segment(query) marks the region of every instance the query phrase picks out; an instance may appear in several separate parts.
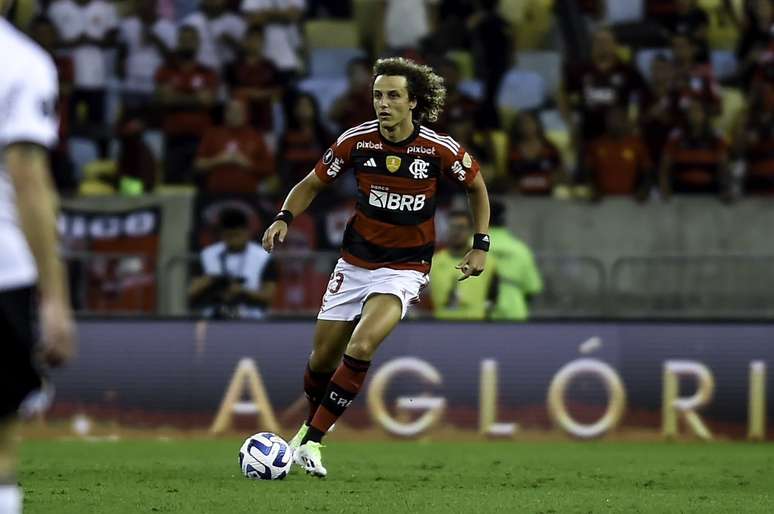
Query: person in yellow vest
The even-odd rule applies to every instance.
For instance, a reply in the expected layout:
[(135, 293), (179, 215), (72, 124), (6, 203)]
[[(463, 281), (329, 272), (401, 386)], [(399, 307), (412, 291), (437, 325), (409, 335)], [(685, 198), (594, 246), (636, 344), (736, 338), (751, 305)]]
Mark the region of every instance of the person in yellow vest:
[(494, 281), (496, 262), (492, 259), (488, 259), (486, 268), (476, 280), (465, 280), (461, 272), (454, 268), (471, 248), (473, 233), (472, 221), (467, 211), (451, 211), (448, 217), (448, 247), (435, 253), (430, 274), (430, 293), (433, 305), (434, 316), (438, 319), (475, 320), (485, 320), (495, 298)]
[(500, 201), (493, 201), (491, 209), (490, 234), (490, 258), (498, 263), (496, 271), (497, 295), (496, 300), (489, 319), (498, 320), (525, 321), (528, 317), (528, 304), (531, 298), (541, 292), (543, 288), (542, 278), (534, 260), (532, 252), (528, 246), (513, 235), (505, 226), (505, 207)]

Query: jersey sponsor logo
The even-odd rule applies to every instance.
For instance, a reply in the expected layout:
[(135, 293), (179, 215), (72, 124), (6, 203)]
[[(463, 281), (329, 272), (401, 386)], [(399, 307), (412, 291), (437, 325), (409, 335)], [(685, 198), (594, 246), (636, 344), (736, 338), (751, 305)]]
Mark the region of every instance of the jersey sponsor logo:
[(466, 176), (466, 172), (462, 164), (458, 161), (454, 161), (451, 167), (452, 173), (456, 176), (459, 181), (464, 181)]
[(410, 164), (409, 169), (414, 179), (428, 179), (427, 171), (429, 167), (429, 163), (421, 159), (417, 158)]
[(323, 164), (328, 165), (332, 162), (333, 158), (333, 151), (330, 147), (325, 153), (322, 160)]
[(376, 207), (393, 211), (402, 211), (415, 212), (420, 210), (425, 206), (426, 194), (404, 194), (372, 189), (371, 188), (369, 196), (369, 204)]
[(374, 158), (369, 158), (364, 164), (365, 167), (378, 167)]
[(383, 146), (381, 142), (377, 143), (370, 141), (359, 141), (356, 145), (356, 150), (363, 149), (382, 150)]
[(343, 159), (336, 157), (330, 165), (327, 171), (327, 175), (334, 178), (339, 174), (341, 170), (341, 166), (343, 165)]
[(406, 152), (410, 154), (413, 153), (429, 155), (435, 155), (436, 151), (435, 147), (415, 146), (409, 146)]
[(386, 166), (389, 172), (394, 173), (399, 170), (401, 163), (401, 158), (396, 156), (391, 155), (386, 157)]

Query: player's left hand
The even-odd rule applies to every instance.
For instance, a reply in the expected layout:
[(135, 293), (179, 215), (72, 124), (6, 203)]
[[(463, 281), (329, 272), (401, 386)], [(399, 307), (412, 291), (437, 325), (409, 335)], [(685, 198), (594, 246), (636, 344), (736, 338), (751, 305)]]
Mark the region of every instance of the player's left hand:
[(459, 264), (455, 268), (460, 270), (464, 275), (457, 280), (462, 281), (472, 276), (479, 276), (484, 270), (486, 258), (486, 251), (475, 249), (470, 249)]

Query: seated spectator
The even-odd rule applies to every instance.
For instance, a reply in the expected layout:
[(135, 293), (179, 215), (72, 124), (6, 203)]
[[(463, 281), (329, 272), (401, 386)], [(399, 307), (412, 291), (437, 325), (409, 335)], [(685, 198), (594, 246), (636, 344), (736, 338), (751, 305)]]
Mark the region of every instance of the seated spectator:
[(528, 317), (528, 306), (531, 300), (543, 290), (543, 283), (541, 275), (536, 265), (532, 252), (528, 246), (511, 233), (506, 224), (505, 215), (505, 205), (498, 201), (493, 201), (491, 205), (491, 213), (489, 234), (491, 239), (490, 258), (494, 258), (497, 264), (495, 269), (496, 299), (489, 319), (496, 320), (525, 321)]
[(381, 10), (373, 12), (377, 19), (383, 20), (380, 37), (384, 42), (389, 52), (397, 54), (405, 50), (414, 50), (419, 49), (422, 40), (434, 32), (433, 21), (437, 19), (433, 12), (436, 8), (437, 1), (429, 0), (382, 0), (373, 3)]
[[(486, 177), (494, 174), (493, 151), (487, 133), (480, 131), (479, 118), (481, 103), (459, 89), (460, 75), (457, 64), (450, 60), (442, 59), (437, 66), (437, 70), (444, 80), (444, 84), (448, 90), (445, 105), (437, 120), (430, 125), (435, 131), (448, 134), (474, 155), (479, 162)], [(440, 205), (450, 203), (454, 195), (459, 194), (461, 190), (460, 185), (449, 181), (439, 181), (437, 196)]]
[(734, 154), (743, 160), (745, 168), (744, 179), (744, 192), (750, 194), (757, 194), (770, 195), (774, 194), (774, 91), (771, 85), (761, 83), (761, 86), (753, 97), (735, 132), (734, 145)]
[(67, 193), (75, 191), (78, 186), (74, 167), (69, 155), (68, 142), (71, 114), (71, 107), (70, 98), (73, 86), (74, 71), (72, 59), (68, 56), (56, 52), (58, 41), (58, 36), (55, 26), (48, 18), (41, 16), (32, 20), (29, 29), (31, 38), (35, 40), (52, 58), (56, 67), (59, 83), (59, 95), (57, 103), (57, 112), (59, 119), (58, 145), (51, 151), (51, 170), (55, 185), (59, 192)]
[(282, 87), (278, 77), (278, 71), (272, 62), (263, 56), (264, 40), (264, 33), (260, 27), (251, 27), (246, 34), (241, 50), (241, 58), (232, 63), (226, 70), (226, 79), (231, 88), (232, 96), (247, 101), (250, 125), (259, 132), (269, 133), (274, 130), (274, 123), (272, 110), (274, 101), (282, 97)]
[(226, 0), (202, 0), (200, 10), (190, 14), (183, 19), (181, 25), (194, 28), (198, 31), (200, 44), (197, 54), (197, 59), (200, 64), (216, 71), (222, 73), (225, 66), (234, 61), (240, 46), (240, 41), (244, 36), (247, 29), (247, 24), (240, 16), (228, 11), (226, 7)]
[(753, 68), (751, 74), (748, 90), (751, 96), (755, 95), (761, 84), (774, 85), (774, 38), (771, 44), (765, 50), (761, 50), (757, 55), (757, 59)]
[(727, 145), (723, 138), (714, 131), (711, 125), (711, 119), (707, 107), (695, 100), (688, 105), (683, 123), (683, 128), (677, 129), (671, 134), (664, 151), (660, 168), (661, 191), (664, 198), (669, 199), (672, 193), (683, 194), (718, 194), (724, 200), (731, 200), (727, 156)]
[(287, 85), (299, 76), (303, 68), (303, 61), (301, 57), (303, 42), (300, 26), (306, 7), (306, 0), (241, 0), (240, 10), (247, 18), (250, 26), (262, 27), (264, 31), (265, 43), (264, 55), (273, 62), (279, 71), (280, 79), (283, 85)]
[(107, 156), (110, 130), (106, 130), (106, 87), (109, 74), (106, 52), (115, 47), (119, 17), (113, 3), (105, 0), (56, 0), (49, 5), (47, 14), (56, 27), (60, 37), (61, 47), (72, 57), (74, 65), (74, 86), (71, 98), (72, 110), (75, 115), (71, 121), (72, 133), (97, 140), (101, 157)]
[(278, 155), (280, 156), (279, 171), (284, 191), (288, 191), (305, 176), (310, 172), (331, 143), (332, 138), (322, 124), (318, 105), (314, 97), (308, 94), (295, 92), (287, 95), (284, 103), (286, 128), (280, 139)]
[(481, 275), (472, 280), (459, 281), (461, 274), (456, 267), (463, 258), (471, 249), (473, 233), (473, 225), (468, 211), (451, 211), (448, 216), (448, 247), (435, 253), (430, 274), (430, 293), (433, 304), (434, 315), (437, 319), (478, 320), (486, 319), (496, 296), (493, 280), (497, 264), (492, 257), (488, 258), (486, 267)]
[(659, 23), (664, 30), (669, 30), (667, 29), (677, 12), (677, 5), (675, 0), (645, 0), (644, 4), (644, 13), (646, 18)]
[[(480, 109), (480, 102), (476, 99), (469, 95), (459, 89), (459, 84), (461, 80), (459, 67), (457, 63), (449, 59), (443, 59), (435, 68), (438, 73), (444, 80), (444, 84), (446, 88), (446, 99), (444, 108), (439, 115), (438, 120), (432, 124), (432, 128), (441, 132), (450, 132), (450, 125), (466, 122), (471, 122), (475, 123), (477, 113)], [(474, 128), (477, 128), (474, 123)]]
[(583, 142), (592, 141), (605, 133), (605, 117), (608, 110), (615, 106), (627, 109), (635, 102), (642, 103), (647, 95), (647, 85), (635, 67), (620, 60), (617, 54), (617, 42), (612, 32), (604, 27), (593, 34), (591, 60), (579, 66), (571, 66), (566, 69), (560, 97), (560, 108), (565, 121), (570, 128), (575, 147), (580, 149)]
[(702, 103), (711, 108), (711, 114), (719, 114), (721, 109), (721, 99), (720, 88), (714, 77), (711, 64), (707, 62), (699, 62), (697, 58), (698, 54), (698, 46), (689, 36), (679, 34), (672, 37), (672, 48), (674, 60), (675, 80), (675, 85), (680, 95), (680, 101), (681, 107), (694, 100)]
[(274, 298), (277, 275), (276, 266), (271, 256), (258, 244), (250, 240), (250, 234), (247, 216), (240, 210), (236, 209), (228, 209), (221, 212), (220, 223), (221, 241), (206, 247), (200, 253), (202, 275), (193, 279), (188, 290), (188, 296), (190, 304), (200, 309), (206, 318), (225, 319), (243, 318), (260, 319), (264, 317)]
[(246, 106), (239, 100), (230, 100), (226, 106), (224, 116), (225, 125), (211, 127), (206, 131), (199, 147), (195, 164), (196, 171), (201, 175), (199, 182), (205, 191), (213, 193), (252, 193), (258, 190), (259, 183), (264, 182), (275, 174), (274, 159), (266, 147), (262, 135), (247, 124)]
[(673, 35), (682, 35), (694, 41), (696, 45), (697, 57), (697, 62), (707, 62), (709, 59), (709, 45), (708, 38), (709, 18), (706, 12), (702, 8), (698, 6), (696, 0), (676, 0), (674, 3), (674, 11), (662, 19), (662, 23), (667, 32)]
[(179, 32), (177, 49), (174, 57), (157, 72), (156, 77), (157, 88), (156, 92), (157, 100), (162, 110), (162, 128), (164, 133), (165, 167), (163, 179), (165, 183), (191, 183), (193, 161), (202, 136), (211, 123), (210, 112), (214, 104), (218, 88), (218, 78), (216, 72), (199, 64), (196, 59), (198, 48), (198, 32), (190, 27), (182, 27)]
[(542, 125), (536, 115), (530, 112), (522, 112), (515, 118), (510, 131), (509, 144), (509, 154), (506, 175), (498, 191), (540, 196), (550, 195), (557, 184), (565, 181), (565, 174), (558, 149), (544, 136)]
[(146, 124), (142, 110), (126, 110), (118, 126), (117, 133), (119, 141), (118, 167), (117, 172), (119, 190), (125, 193), (139, 194), (153, 191), (156, 185), (158, 173), (158, 164), (153, 153), (142, 137), (146, 128)]
[(645, 101), (644, 110), (640, 117), (641, 121), (642, 134), (650, 155), (656, 160), (660, 155), (669, 135), (677, 125), (681, 114), (680, 107), (680, 94), (675, 83), (675, 71), (673, 62), (663, 55), (658, 55), (652, 60), (651, 67), (650, 93)]
[(607, 129), (604, 135), (591, 142), (586, 153), (586, 167), (593, 191), (593, 199), (598, 200), (605, 196), (618, 195), (636, 196), (640, 200), (646, 200), (651, 185), (652, 165), (648, 152), (640, 136), (632, 132), (626, 111), (621, 108), (613, 108), (607, 112), (606, 118)]
[(154, 79), (157, 71), (170, 57), (176, 46), (177, 29), (172, 21), (158, 17), (156, 0), (136, 0), (134, 4), (136, 13), (122, 20), (119, 27), (120, 65), (119, 71), (123, 79), (123, 98), (124, 108), (130, 109), (147, 107), (152, 101), (155, 87)]
[(347, 91), (334, 102), (329, 113), (329, 118), (337, 124), (342, 131), (375, 118), (372, 97), (372, 82), (370, 61), (365, 58), (354, 58), (347, 65), (348, 85)]
[(774, 7), (771, 0), (751, 0), (747, 5), (742, 22), (741, 36), (738, 42), (736, 53), (739, 64), (739, 74), (744, 85), (749, 85), (762, 53), (768, 49), (774, 32)]
[(476, 10), (467, 23), (470, 30), (472, 52), (474, 60), (476, 77), (484, 82), (484, 93), (477, 123), (478, 127), (488, 129), (500, 127), (499, 115), (496, 106), (496, 101), (502, 79), (514, 63), (515, 47), (511, 24), (499, 13), (499, 0), (482, 0), (476, 3)]
[(476, 8), (475, 2), (470, 1), (460, 2), (456, 0), (441, 0), (437, 8), (436, 27), (422, 42), (422, 49), (426, 55), (441, 56), (454, 49), (462, 49), (466, 50), (471, 47), (470, 36), (467, 25), (467, 21), (474, 12)]

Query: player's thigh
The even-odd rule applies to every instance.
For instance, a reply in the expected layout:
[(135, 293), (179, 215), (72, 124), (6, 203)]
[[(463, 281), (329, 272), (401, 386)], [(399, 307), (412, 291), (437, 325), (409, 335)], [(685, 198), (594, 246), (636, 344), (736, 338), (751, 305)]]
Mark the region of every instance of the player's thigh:
[(316, 371), (331, 371), (336, 368), (351, 337), (356, 325), (356, 321), (348, 321), (326, 320), (318, 319), (316, 325), (314, 339), (313, 352), (310, 360), (311, 367)]
[(354, 331), (347, 347), (347, 354), (358, 359), (370, 360), (378, 347), (397, 325), (401, 319), (403, 308), (401, 299), (392, 294), (377, 293), (370, 296), (366, 301), (363, 307), (361, 319)]

